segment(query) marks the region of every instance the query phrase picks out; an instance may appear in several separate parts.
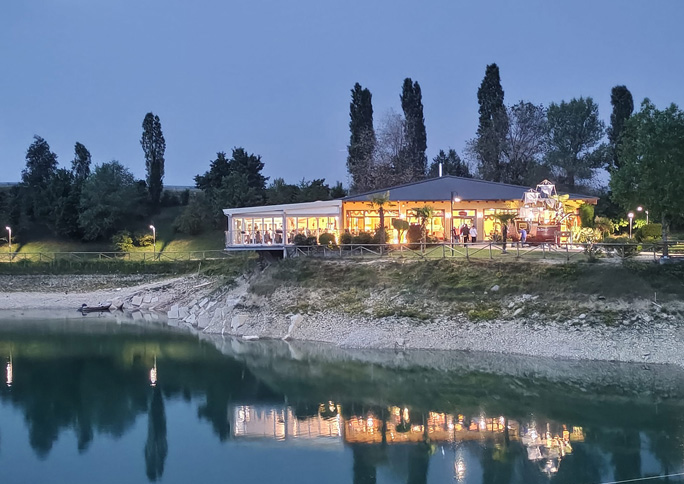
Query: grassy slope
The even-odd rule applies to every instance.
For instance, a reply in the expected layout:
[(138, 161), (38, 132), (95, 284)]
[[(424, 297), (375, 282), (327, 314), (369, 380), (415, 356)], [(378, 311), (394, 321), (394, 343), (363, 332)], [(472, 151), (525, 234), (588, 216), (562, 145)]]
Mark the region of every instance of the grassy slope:
[[(171, 207), (165, 208), (148, 222), (141, 222), (135, 231), (142, 233), (152, 233), (148, 225), (153, 224), (157, 231), (157, 251), (178, 252), (213, 250), (222, 250), (224, 246), (224, 232), (219, 230), (212, 230), (196, 236), (191, 236), (173, 232), (173, 221), (184, 207)], [(21, 238), (15, 238), (12, 250), (20, 253), (81, 252), (95, 252), (114, 251), (112, 244), (107, 241), (85, 242), (70, 240), (59, 239), (47, 234), (45, 230), (35, 230)], [(152, 251), (152, 247), (134, 247), (131, 251)], [(2, 243), (0, 250), (7, 250), (7, 243)]]
[[(514, 312), (508, 304), (512, 297), (526, 294), (539, 296), (524, 303), (523, 315), (544, 314), (545, 318), (586, 311), (610, 325), (622, 318), (629, 307), (624, 302), (649, 299), (657, 292), (659, 302), (680, 301), (684, 296), (684, 265), (660, 265), (628, 261), (624, 264), (597, 263), (545, 264), (540, 263), (442, 260), (404, 263), (400, 262), (346, 263), (301, 258), (283, 261), (256, 279), (250, 288), (255, 294), (268, 296), (280, 287), (294, 292), (288, 299), (287, 311), (304, 313), (325, 310), (338, 310), (350, 314), (370, 314), (375, 317), (404, 316), (419, 320), (430, 320), (453, 312), (466, 313), (473, 320), (496, 319)], [(670, 312), (677, 315), (679, 310), (673, 306)], [(490, 291), (494, 285), (500, 286), (498, 291)]]

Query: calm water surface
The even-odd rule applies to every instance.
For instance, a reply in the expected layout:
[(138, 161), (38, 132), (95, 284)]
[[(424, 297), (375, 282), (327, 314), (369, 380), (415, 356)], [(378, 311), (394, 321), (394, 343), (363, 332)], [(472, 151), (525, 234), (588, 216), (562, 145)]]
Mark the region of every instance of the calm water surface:
[[(653, 387), (631, 380), (629, 367), (592, 385), (593, 376), (569, 374), (567, 380), (494, 374), (457, 364), (446, 368), (361, 362), (350, 358), (315, 357), (278, 342), (201, 341), (193, 336), (121, 324), (103, 319), (81, 321), (0, 323), (0, 354), (5, 366), (0, 396), (0, 472), (2, 483), (62, 482), (67, 483), (226, 483), (596, 483), (681, 472), (684, 459), (684, 404), (676, 383), (682, 379), (674, 369), (634, 365), (635, 374), (653, 375)], [(655, 385), (663, 371), (675, 373), (663, 379), (676, 385)], [(392, 361), (401, 361), (403, 354), (391, 353)], [(675, 478), (646, 482), (682, 482)]]

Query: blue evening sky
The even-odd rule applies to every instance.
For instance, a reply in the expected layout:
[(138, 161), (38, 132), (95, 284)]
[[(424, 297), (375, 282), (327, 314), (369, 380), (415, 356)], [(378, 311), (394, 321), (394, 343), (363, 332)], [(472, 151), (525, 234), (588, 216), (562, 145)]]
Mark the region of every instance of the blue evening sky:
[(18, 181), (33, 134), (43, 136), (58, 155), (61, 166), (70, 166), (75, 141), (85, 143), (96, 163), (117, 159), (141, 179), (145, 174), (140, 140), (142, 119), (149, 110), (160, 116), (167, 143), (165, 185), (191, 185), (194, 175), (205, 172), (216, 153), (240, 146), (263, 157), (266, 175), (296, 182), (303, 177), (347, 181), (346, 167), (350, 90), (357, 81), (372, 91), (376, 123), (390, 107), (400, 112), (399, 96), (403, 79), (408, 76), (421, 84), (427, 130), (429, 160), (441, 149), (453, 147), (460, 153), (477, 128), (477, 90), (488, 62), (499, 64), (507, 105), (522, 99), (544, 104), (580, 96), (593, 96), (606, 122), (610, 115), (610, 88), (625, 83), (638, 104), (647, 96), (661, 108), (673, 101), (684, 107), (684, 63), (684, 0), (488, 0), (409, 1), (399, 0), (11, 0), (0, 5), (0, 181)]

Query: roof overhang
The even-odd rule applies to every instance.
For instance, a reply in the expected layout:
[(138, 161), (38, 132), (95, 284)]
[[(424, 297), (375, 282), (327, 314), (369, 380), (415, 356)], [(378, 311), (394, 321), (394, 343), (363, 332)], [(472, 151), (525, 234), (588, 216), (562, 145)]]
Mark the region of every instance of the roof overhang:
[(229, 209), (222, 210), (226, 216), (263, 217), (302, 216), (339, 216), (342, 205), (342, 200), (319, 201), (265, 206), (246, 207)]

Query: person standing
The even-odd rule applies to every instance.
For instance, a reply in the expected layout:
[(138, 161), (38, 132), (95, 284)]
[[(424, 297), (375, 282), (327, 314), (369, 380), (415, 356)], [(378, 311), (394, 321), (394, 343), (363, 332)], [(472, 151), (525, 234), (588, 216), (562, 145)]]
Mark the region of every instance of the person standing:
[(521, 246), (524, 246), (525, 242), (526, 244), (527, 232), (525, 228), (522, 228), (520, 232), (520, 238)]
[(469, 230), (467, 225), (465, 222), (461, 227), (461, 233), (463, 244), (468, 243), (469, 234)]
[(474, 224), (470, 229), (469, 231), (470, 239), (472, 243), (476, 243), (477, 239), (477, 230)]

